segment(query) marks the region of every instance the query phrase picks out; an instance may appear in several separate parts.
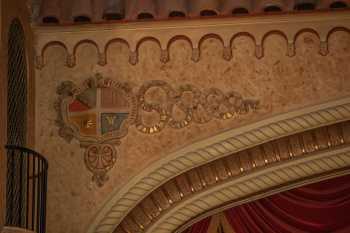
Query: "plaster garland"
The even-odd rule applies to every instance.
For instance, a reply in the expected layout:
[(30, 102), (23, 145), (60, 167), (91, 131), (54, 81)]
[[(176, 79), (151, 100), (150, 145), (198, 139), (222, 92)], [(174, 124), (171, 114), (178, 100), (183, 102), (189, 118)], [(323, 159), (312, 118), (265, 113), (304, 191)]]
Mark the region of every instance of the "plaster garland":
[[(56, 110), (58, 114), (56, 124), (60, 127), (59, 135), (69, 142), (74, 138), (78, 140), (81, 146), (86, 148), (84, 161), (86, 166), (93, 174), (93, 180), (101, 187), (108, 179), (107, 172), (112, 169), (117, 159), (117, 146), (121, 144), (121, 139), (127, 135), (129, 126), (135, 125), (138, 131), (145, 134), (156, 134), (168, 127), (175, 129), (185, 128), (194, 123), (203, 124), (215, 119), (226, 120), (236, 118), (240, 115), (244, 115), (259, 109), (261, 103), (257, 100), (244, 98), (241, 94), (232, 90), (226, 93), (216, 88), (202, 90), (190, 84), (183, 84), (175, 88), (165, 81), (153, 80), (145, 82), (135, 94), (128, 83), (120, 83), (96, 74), (95, 76), (86, 80), (82, 88), (80, 88), (70, 81), (63, 81), (57, 88), (58, 99), (55, 105)], [(144, 123), (144, 115), (147, 111), (158, 114), (152, 122)], [(151, 89), (156, 93), (165, 95), (165, 101), (147, 96)], [(183, 114), (179, 117), (175, 109)], [(191, 96), (190, 100), (186, 100), (186, 96)]]
[(350, 119), (350, 97), (333, 101), (323, 104), (298, 110), (266, 119), (256, 123), (227, 131), (205, 140), (195, 143), (169, 155), (163, 159), (159, 160), (135, 177), (125, 186), (120, 190), (116, 190), (100, 212), (88, 230), (88, 233), (111, 233), (115, 228), (132, 209), (146, 196), (153, 190), (172, 178), (195, 167), (208, 163), (214, 160), (272, 140), (300, 132), (319, 127), (332, 124)]
[(231, 46), (235, 38), (242, 36), (248, 36), (255, 42), (255, 54), (258, 59), (262, 58), (264, 54), (265, 39), (272, 34), (276, 34), (281, 36), (287, 41), (286, 54), (291, 57), (295, 55), (295, 42), (299, 35), (304, 32), (311, 32), (315, 34), (320, 38), (319, 53), (324, 56), (328, 54), (328, 38), (335, 30), (342, 30), (350, 33), (350, 14), (347, 12), (322, 12), (309, 14), (260, 16), (245, 18), (232, 18), (200, 20), (152, 22), (146, 23), (130, 23), (122, 25), (88, 25), (84, 26), (36, 27), (34, 29), (36, 36), (36, 68), (40, 70), (45, 67), (45, 50), (52, 45), (59, 45), (66, 49), (67, 54), (66, 63), (68, 67), (74, 67), (76, 63), (76, 51), (79, 46), (84, 43), (88, 43), (96, 47), (98, 59), (98, 64), (102, 66), (108, 64), (107, 55), (109, 45), (115, 41), (125, 43), (129, 48), (129, 61), (132, 66), (138, 64), (138, 50), (141, 44), (149, 39), (158, 43), (161, 53), (159, 60), (164, 63), (169, 62), (169, 49), (172, 43), (179, 39), (185, 39), (192, 45), (192, 61), (196, 62), (200, 61), (201, 47), (201, 43), (208, 38), (212, 37), (221, 40), (223, 47), (223, 59), (230, 60), (232, 56)]

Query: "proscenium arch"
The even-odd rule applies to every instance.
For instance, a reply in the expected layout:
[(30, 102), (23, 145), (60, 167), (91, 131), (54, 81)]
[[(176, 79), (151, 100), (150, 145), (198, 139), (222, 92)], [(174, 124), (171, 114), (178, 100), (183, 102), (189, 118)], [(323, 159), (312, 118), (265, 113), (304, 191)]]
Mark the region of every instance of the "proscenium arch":
[[(161, 217), (157, 224), (153, 224), (145, 233), (155, 232), (158, 233), (180, 233), (195, 223), (205, 218), (233, 207), (266, 197), (275, 194), (306, 185), (341, 176), (350, 174), (350, 146), (332, 151), (313, 155), (306, 159), (301, 159), (283, 164), (278, 169), (270, 168), (245, 176), (241, 177), (234, 181), (215, 187), (189, 199), (181, 203)], [(290, 174), (295, 175), (300, 171), (304, 172), (306, 176), (301, 175), (290, 180), (286, 184), (282, 184)], [(253, 185), (260, 188), (263, 180), (266, 190), (261, 191), (254, 189)], [(180, 224), (175, 220), (171, 220), (182, 218), (182, 222)], [(265, 184), (271, 182), (271, 186)], [(187, 221), (184, 217), (187, 213)], [(169, 225), (173, 225), (172, 229)]]
[[(172, 233), (178, 226), (184, 224), (187, 218), (188, 220), (198, 215), (210, 211), (210, 207), (214, 208), (232, 200), (235, 205), (241, 198), (250, 200), (256, 193), (263, 194), (283, 188), (289, 187), (296, 182), (313, 179), (318, 176), (336, 169), (345, 167), (349, 172), (349, 162), (344, 161), (328, 162), (317, 162), (315, 167), (315, 160), (319, 159), (324, 154), (345, 147), (350, 147), (350, 121), (346, 121), (292, 135), (264, 143), (213, 161), (185, 172), (157, 188), (137, 205), (127, 216), (117, 228), (116, 233), (133, 232), (144, 233), (163, 232), (161, 225), (165, 223), (172, 226), (164, 232)], [(226, 190), (216, 187), (226, 187), (227, 184), (233, 184)], [(174, 214), (167, 215), (169, 211)], [(208, 194), (203, 197), (203, 193)], [(151, 216), (148, 220), (146, 216)], [(168, 216), (168, 220), (163, 217)]]
[[(328, 125), (334, 124), (338, 122), (346, 121), (350, 119), (350, 97), (332, 101), (322, 104), (308, 107), (268, 118), (255, 123), (226, 131), (205, 140), (200, 141), (179, 150), (154, 163), (132, 179), (132, 180), (121, 189), (115, 190), (95, 219), (88, 230), (88, 233), (112, 233), (127, 215), (141, 201), (153, 191), (171, 179), (189, 170), (215, 160), (279, 138)], [(165, 225), (163, 230), (151, 228), (147, 229), (155, 232), (162, 232), (168, 228)], [(163, 215), (161, 220), (166, 224), (167, 216)], [(177, 210), (175, 207), (166, 213), (170, 213)], [(174, 230), (180, 225), (172, 226), (170, 230)], [(178, 224), (184, 224), (188, 219), (185, 219)], [(343, 156), (340, 152), (339, 157)], [(214, 189), (218, 189), (217, 185)]]
[[(350, 174), (350, 168), (346, 168), (344, 169), (340, 169), (330, 173), (325, 172), (324, 174), (319, 175), (315, 176), (305, 179), (301, 179), (297, 181), (288, 183), (287, 185), (281, 186), (268, 190), (264, 192), (254, 194), (245, 198), (238, 199), (232, 202), (218, 206), (209, 210), (205, 210), (202, 214), (200, 214), (186, 222), (175, 230), (174, 233), (181, 233), (196, 223), (201, 221), (206, 218), (218, 214), (227, 210), (235, 207), (241, 205), (261, 199), (276, 194), (297, 188), (307, 185), (338, 177), (348, 175)], [(345, 153), (343, 156), (347, 156)], [(328, 155), (333, 155), (332, 153)], [(232, 185), (237, 185), (236, 183)]]

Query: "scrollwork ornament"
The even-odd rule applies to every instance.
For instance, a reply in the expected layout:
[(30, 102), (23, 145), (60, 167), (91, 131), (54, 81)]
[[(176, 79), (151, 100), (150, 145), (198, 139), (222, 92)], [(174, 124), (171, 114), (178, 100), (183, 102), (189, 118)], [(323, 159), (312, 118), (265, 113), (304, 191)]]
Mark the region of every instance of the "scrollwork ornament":
[[(257, 111), (260, 101), (248, 99), (244, 99), (239, 93), (232, 91), (225, 94), (221, 90), (214, 88), (202, 92), (197, 88), (192, 85), (181, 85), (176, 91), (166, 82), (158, 80), (154, 80), (146, 83), (140, 88), (138, 96), (139, 108), (139, 112), (136, 125), (137, 129), (142, 133), (151, 134), (157, 133), (163, 130), (167, 125), (172, 128), (179, 129), (187, 127), (192, 122), (203, 124), (208, 122), (214, 118), (222, 120), (230, 119), (247, 113), (251, 111)], [(155, 123), (148, 125), (143, 122), (143, 111), (159, 115)], [(146, 96), (148, 92), (153, 89), (153, 92), (162, 92), (165, 96), (163, 102)], [(175, 114), (179, 112), (179, 116)]]
[(226, 93), (216, 88), (201, 91), (193, 85), (188, 84), (180, 85), (176, 90), (167, 82), (160, 80), (154, 80), (146, 82), (139, 89), (136, 96), (133, 92), (133, 88), (126, 83), (122, 83), (103, 77), (100, 73), (84, 81), (83, 87), (78, 87), (71, 81), (65, 81), (60, 84), (57, 89), (58, 98), (54, 106), (58, 114), (56, 124), (59, 128), (59, 135), (68, 142), (74, 139), (78, 140), (81, 147), (85, 148), (84, 162), (88, 170), (93, 173), (93, 180), (98, 186), (102, 186), (108, 179), (107, 173), (115, 165), (117, 157), (117, 148), (121, 143), (121, 139), (127, 135), (130, 126), (135, 125), (138, 131), (145, 134), (153, 134), (161, 132), (168, 126), (175, 129), (181, 129), (187, 127), (193, 122), (203, 124), (213, 119), (226, 120), (258, 109), (259, 101), (251, 99), (245, 99), (238, 93), (234, 91)]
[(112, 169), (116, 162), (117, 158), (117, 151), (113, 145), (105, 144), (92, 144), (86, 149), (84, 159), (86, 166), (93, 174), (92, 180), (100, 187), (104, 185), (104, 184), (109, 178), (107, 172)]
[(207, 110), (210, 115), (218, 119), (223, 119), (224, 112), (222, 112), (221, 108), (220, 108), (225, 101), (225, 97), (221, 90), (214, 88), (210, 88), (205, 95), (206, 107)]

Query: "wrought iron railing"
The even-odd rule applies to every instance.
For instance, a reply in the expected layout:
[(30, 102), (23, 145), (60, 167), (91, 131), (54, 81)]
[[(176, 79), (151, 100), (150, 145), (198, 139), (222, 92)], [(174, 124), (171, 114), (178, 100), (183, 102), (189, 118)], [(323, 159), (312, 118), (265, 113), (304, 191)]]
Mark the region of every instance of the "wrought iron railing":
[(43, 156), (36, 152), (29, 149), (17, 146), (9, 145), (6, 146), (7, 152), (7, 176), (6, 219), (6, 224), (9, 226), (14, 226), (34, 231), (38, 233), (45, 233), (46, 229), (46, 210), (47, 188), (47, 180), (48, 162)]

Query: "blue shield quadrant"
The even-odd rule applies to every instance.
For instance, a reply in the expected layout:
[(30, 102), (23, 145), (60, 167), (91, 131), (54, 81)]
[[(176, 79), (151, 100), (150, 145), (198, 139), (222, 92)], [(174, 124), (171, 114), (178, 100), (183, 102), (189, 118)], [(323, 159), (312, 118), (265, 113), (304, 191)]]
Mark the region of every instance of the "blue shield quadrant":
[(124, 122), (128, 117), (129, 113), (101, 113), (101, 131), (102, 135), (108, 133), (120, 130), (122, 127), (122, 125)]

